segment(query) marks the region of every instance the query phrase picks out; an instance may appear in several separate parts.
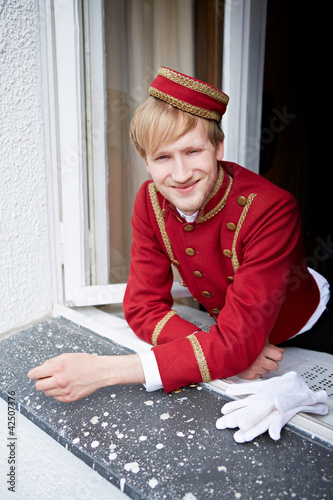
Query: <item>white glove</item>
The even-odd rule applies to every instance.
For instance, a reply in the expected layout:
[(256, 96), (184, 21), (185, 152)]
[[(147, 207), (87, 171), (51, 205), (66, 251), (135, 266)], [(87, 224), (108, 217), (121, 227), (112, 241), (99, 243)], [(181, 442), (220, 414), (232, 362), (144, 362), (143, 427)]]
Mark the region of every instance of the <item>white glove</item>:
[(301, 411), (305, 412), (318, 413), (323, 415), (328, 413), (327, 405), (323, 404), (327, 397), (327, 393), (323, 390), (316, 392), (310, 390), (305, 382), (297, 372), (289, 372), (284, 375), (263, 381), (258, 381), (251, 383), (234, 384), (227, 389), (226, 394), (231, 395), (249, 395), (248, 397), (228, 403), (221, 410), (224, 416), (217, 420), (216, 427), (220, 429), (239, 427), (239, 431), (235, 432), (234, 438), (236, 442), (242, 442), (249, 441), (268, 430), (271, 438), (275, 440), (279, 440), (282, 427), (297, 413)]
[[(300, 406), (283, 413), (281, 413), (277, 410), (272, 410), (266, 417), (259, 421), (250, 428), (246, 429), (240, 428), (234, 435), (234, 440), (238, 443), (242, 443), (250, 441), (267, 431), (269, 432), (270, 437), (274, 440), (279, 440), (281, 436), (281, 430), (290, 419), (299, 412), (303, 412), (314, 413), (324, 415), (328, 413), (328, 409), (326, 404), (318, 403), (314, 405), (304, 406)], [(223, 421), (224, 417), (221, 417), (216, 424), (217, 428), (223, 429), (229, 426), (223, 426)]]

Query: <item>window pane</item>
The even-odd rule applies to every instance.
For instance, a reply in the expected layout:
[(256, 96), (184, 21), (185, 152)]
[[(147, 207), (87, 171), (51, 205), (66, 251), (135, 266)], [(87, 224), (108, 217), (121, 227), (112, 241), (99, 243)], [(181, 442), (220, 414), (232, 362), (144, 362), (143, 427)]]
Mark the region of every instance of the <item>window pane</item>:
[[(87, 144), (92, 145), (88, 156), (88, 191), (90, 222), (91, 281), (92, 285), (124, 283), (128, 280), (131, 243), (131, 220), (135, 196), (141, 184), (149, 178), (143, 163), (131, 145), (129, 137), (129, 125), (136, 108), (148, 95), (147, 91), (160, 66), (166, 66), (189, 75), (195, 75), (195, 67), (199, 68), (197, 78), (210, 80), (204, 70), (214, 67), (218, 79), (221, 75), (221, 63), (222, 43), (212, 44), (208, 37), (202, 35), (205, 23), (205, 33), (213, 15), (221, 27), (221, 14), (214, 6), (216, 2), (192, 0), (103, 0), (91, 2), (87, 0), (84, 6), (85, 52), (87, 127)], [(201, 64), (204, 58), (217, 60), (217, 64)], [(195, 39), (200, 40), (201, 50), (195, 49)], [(221, 40), (221, 31), (218, 31), (215, 40)], [(218, 80), (209, 82), (217, 85)], [(205, 17), (203, 9), (209, 12)]]

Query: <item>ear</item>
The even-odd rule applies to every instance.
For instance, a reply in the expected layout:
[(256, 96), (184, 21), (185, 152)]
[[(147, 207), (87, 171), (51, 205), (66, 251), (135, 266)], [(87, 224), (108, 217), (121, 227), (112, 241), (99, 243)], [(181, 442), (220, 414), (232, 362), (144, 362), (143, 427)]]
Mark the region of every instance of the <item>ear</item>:
[(216, 149), (216, 159), (221, 162), (224, 156), (224, 141), (221, 141), (218, 145)]
[(147, 171), (149, 175), (151, 175), (151, 171), (149, 166), (147, 160), (145, 160), (145, 166)]

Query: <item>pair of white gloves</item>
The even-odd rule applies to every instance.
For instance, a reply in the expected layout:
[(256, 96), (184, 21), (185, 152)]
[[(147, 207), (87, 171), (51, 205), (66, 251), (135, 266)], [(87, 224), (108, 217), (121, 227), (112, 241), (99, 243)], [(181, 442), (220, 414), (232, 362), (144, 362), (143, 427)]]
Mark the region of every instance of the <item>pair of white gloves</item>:
[(328, 407), (324, 403), (327, 399), (327, 394), (325, 390), (311, 391), (298, 372), (292, 371), (281, 376), (262, 381), (258, 381), (247, 383), (233, 384), (226, 390), (226, 394), (232, 396), (248, 396), (228, 403), (222, 407), (223, 416), (217, 420), (216, 425), (217, 429), (240, 428), (234, 435), (234, 439), (238, 444), (250, 441), (264, 432), (268, 431), (271, 438), (275, 440), (280, 439), (282, 427), (298, 412), (304, 412), (324, 415), (328, 414)]

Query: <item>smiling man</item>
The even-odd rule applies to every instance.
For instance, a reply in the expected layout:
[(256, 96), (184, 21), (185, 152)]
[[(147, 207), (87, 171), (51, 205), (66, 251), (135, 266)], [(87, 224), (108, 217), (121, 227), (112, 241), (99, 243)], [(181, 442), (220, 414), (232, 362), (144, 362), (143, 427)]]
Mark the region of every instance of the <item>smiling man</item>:
[(164, 144), (152, 154), (147, 155), (146, 160), (147, 170), (154, 180), (155, 186), (164, 197), (186, 215), (193, 215), (204, 203), (215, 186), (218, 177), (217, 162), (223, 158), (223, 142), (219, 142), (217, 146), (213, 146), (208, 137), (201, 121), (182, 137), (171, 143)]
[[(223, 161), (223, 133), (219, 124), (228, 104), (228, 96), (210, 85), (167, 68), (160, 69), (149, 90), (150, 95), (139, 107), (131, 123), (131, 139), (152, 178), (141, 186), (136, 198), (132, 222), (133, 238), (130, 274), (123, 304), (126, 319), (135, 333), (154, 347), (141, 355), (109, 357), (84, 354), (63, 354), (30, 371), (28, 376), (37, 379), (36, 388), (61, 401), (71, 401), (81, 398), (103, 386), (130, 383), (144, 383), (148, 391), (162, 388), (168, 392), (192, 382), (204, 382), (236, 375), (252, 380), (277, 369), (284, 352), (280, 343), (333, 353), (333, 316), (328, 283), (321, 275), (307, 268), (302, 239), (299, 210), (295, 199), (289, 194), (261, 177), (236, 164)], [(176, 267), (192, 295), (214, 319), (215, 323), (208, 332), (201, 331), (192, 323), (181, 318), (173, 308), (171, 290), (173, 279), (172, 265)]]
[[(166, 392), (193, 381), (200, 382), (240, 374), (246, 378), (256, 378), (277, 368), (284, 351), (275, 346), (290, 339), (304, 347), (332, 352), (332, 336), (326, 328), (332, 328), (332, 316), (325, 311), (321, 342), (318, 331), (310, 331), (325, 310), (329, 297), (329, 287), (326, 279), (307, 268), (302, 239), (299, 210), (296, 201), (291, 195), (259, 176), (233, 163), (223, 161), (223, 133), (219, 124), (228, 104), (228, 96), (210, 85), (167, 68), (161, 68), (149, 91), (150, 96), (138, 109), (131, 125), (131, 139), (153, 180), (142, 185), (136, 200), (133, 218), (133, 241), (131, 267), (124, 305), (126, 319), (137, 335), (155, 346), (151, 352), (141, 356), (148, 388), (164, 387)], [(192, 295), (216, 321), (208, 333), (201, 331), (194, 325), (182, 319), (172, 308), (171, 286), (173, 278), (171, 264), (175, 265)]]

